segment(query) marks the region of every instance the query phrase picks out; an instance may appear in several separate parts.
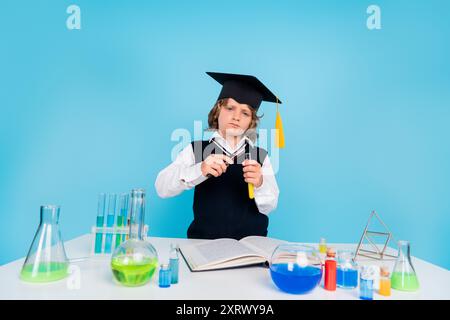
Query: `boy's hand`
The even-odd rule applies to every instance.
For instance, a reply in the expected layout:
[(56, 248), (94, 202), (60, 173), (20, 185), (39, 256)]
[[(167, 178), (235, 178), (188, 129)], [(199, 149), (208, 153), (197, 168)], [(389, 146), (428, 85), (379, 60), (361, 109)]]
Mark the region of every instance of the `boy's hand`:
[(243, 165), (243, 169), (245, 182), (253, 184), (256, 188), (260, 187), (262, 185), (263, 181), (261, 166), (256, 160), (246, 160), (241, 164)]
[(202, 162), (201, 167), (202, 175), (206, 177), (206, 176), (211, 175), (215, 177), (217, 177), (226, 172), (227, 167), (229, 164), (233, 164), (233, 160), (229, 157), (222, 154), (212, 154), (209, 156)]

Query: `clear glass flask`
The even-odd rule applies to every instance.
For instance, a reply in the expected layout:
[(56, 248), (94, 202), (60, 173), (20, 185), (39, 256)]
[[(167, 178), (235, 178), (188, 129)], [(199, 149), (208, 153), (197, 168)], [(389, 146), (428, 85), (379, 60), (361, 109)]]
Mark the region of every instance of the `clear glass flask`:
[(402, 240), (398, 242), (398, 247), (399, 247), (397, 260), (396, 260), (392, 275), (391, 276), (391, 288), (398, 290), (405, 291), (415, 291), (419, 289), (419, 282), (414, 268), (411, 261), (410, 252), (410, 242)]
[(158, 257), (155, 248), (148, 242), (144, 240), (145, 197), (145, 190), (141, 189), (135, 189), (131, 191), (130, 233), (129, 239), (116, 248), (112, 256), (111, 262), (111, 266), (114, 277), (120, 284), (131, 287), (144, 285), (152, 278), (158, 266)]
[(68, 274), (68, 267), (69, 265), (59, 227), (60, 206), (52, 205), (44, 205), (40, 207), (40, 223), (29, 250), (25, 261), (21, 271), (20, 278), (25, 281), (32, 282), (49, 282), (59, 280), (65, 278)]

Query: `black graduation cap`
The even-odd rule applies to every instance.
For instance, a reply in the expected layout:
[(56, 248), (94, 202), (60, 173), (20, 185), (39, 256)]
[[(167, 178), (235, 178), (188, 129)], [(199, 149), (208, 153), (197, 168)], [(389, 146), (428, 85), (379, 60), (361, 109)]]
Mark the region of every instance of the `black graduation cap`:
[(211, 72), (205, 72), (223, 86), (218, 98), (218, 100), (225, 98), (232, 98), (238, 102), (243, 104), (247, 104), (257, 111), (262, 101), (277, 103), (282, 103), (260, 80), (253, 76), (249, 75), (235, 74)]
[(221, 91), (217, 100), (228, 98), (232, 98), (242, 104), (246, 104), (248, 105), (257, 111), (259, 108), (262, 101), (277, 103), (276, 127), (277, 131), (276, 145), (282, 149), (284, 146), (284, 137), (281, 118), (278, 109), (278, 104), (282, 103), (261, 81), (254, 76), (248, 75), (224, 73), (210, 72), (205, 72), (223, 86)]

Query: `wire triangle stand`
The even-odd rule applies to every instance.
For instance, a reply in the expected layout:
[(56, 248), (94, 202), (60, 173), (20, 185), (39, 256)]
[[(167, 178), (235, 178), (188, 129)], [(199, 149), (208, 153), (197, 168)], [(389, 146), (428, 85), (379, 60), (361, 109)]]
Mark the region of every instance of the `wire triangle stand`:
[[(374, 259), (381, 260), (388, 258), (397, 258), (397, 256), (386, 253), (387, 247), (390, 241), (393, 237), (392, 233), (390, 232), (388, 228), (375, 211), (372, 211), (366, 226), (360, 240), (355, 253), (354, 260), (356, 260), (358, 256), (362, 256)], [(380, 231), (374, 231), (369, 229), (370, 224), (373, 218), (376, 218), (381, 224), (384, 228), (384, 232)], [(386, 237), (386, 240), (381, 250), (372, 237), (375, 236), (380, 237)], [(363, 248), (364, 240), (367, 240), (373, 250)]]

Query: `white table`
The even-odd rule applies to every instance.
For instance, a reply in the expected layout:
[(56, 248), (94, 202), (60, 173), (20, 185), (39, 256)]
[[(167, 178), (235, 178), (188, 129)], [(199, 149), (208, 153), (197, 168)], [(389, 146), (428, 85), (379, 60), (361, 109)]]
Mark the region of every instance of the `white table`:
[[(107, 257), (87, 259), (83, 261), (72, 262), (71, 269), (74, 273), (66, 279), (46, 284), (32, 284), (23, 282), (18, 278), (24, 259), (20, 259), (0, 267), (0, 299), (154, 299), (163, 299), (183, 300), (187, 299), (220, 300), (240, 299), (245, 300), (262, 300), (317, 299), (328, 300), (359, 299), (359, 289), (346, 290), (338, 288), (335, 292), (326, 291), (321, 287), (316, 288), (313, 292), (303, 295), (293, 295), (282, 292), (273, 284), (268, 269), (258, 266), (224, 270), (191, 273), (184, 260), (180, 257), (179, 283), (167, 288), (158, 288), (157, 273), (148, 284), (141, 287), (133, 288), (124, 287), (115, 283), (109, 265), (111, 260)], [(392, 297), (384, 297), (374, 293), (374, 300), (389, 299), (450, 299), (450, 271), (413, 257), (413, 263), (419, 278), (421, 289), (415, 293), (409, 293), (392, 290)], [(65, 243), (67, 254), (70, 259), (81, 257), (89, 257), (91, 246), (91, 235), (87, 234)], [(161, 261), (168, 261), (168, 255), (170, 243), (194, 242), (200, 240), (165, 238), (148, 238), (157, 250)], [(331, 244), (336, 249), (344, 248), (355, 249), (356, 244)], [(359, 264), (381, 264), (377, 260), (361, 259)], [(392, 269), (394, 261), (383, 261)], [(80, 280), (78, 284), (76, 279)]]

